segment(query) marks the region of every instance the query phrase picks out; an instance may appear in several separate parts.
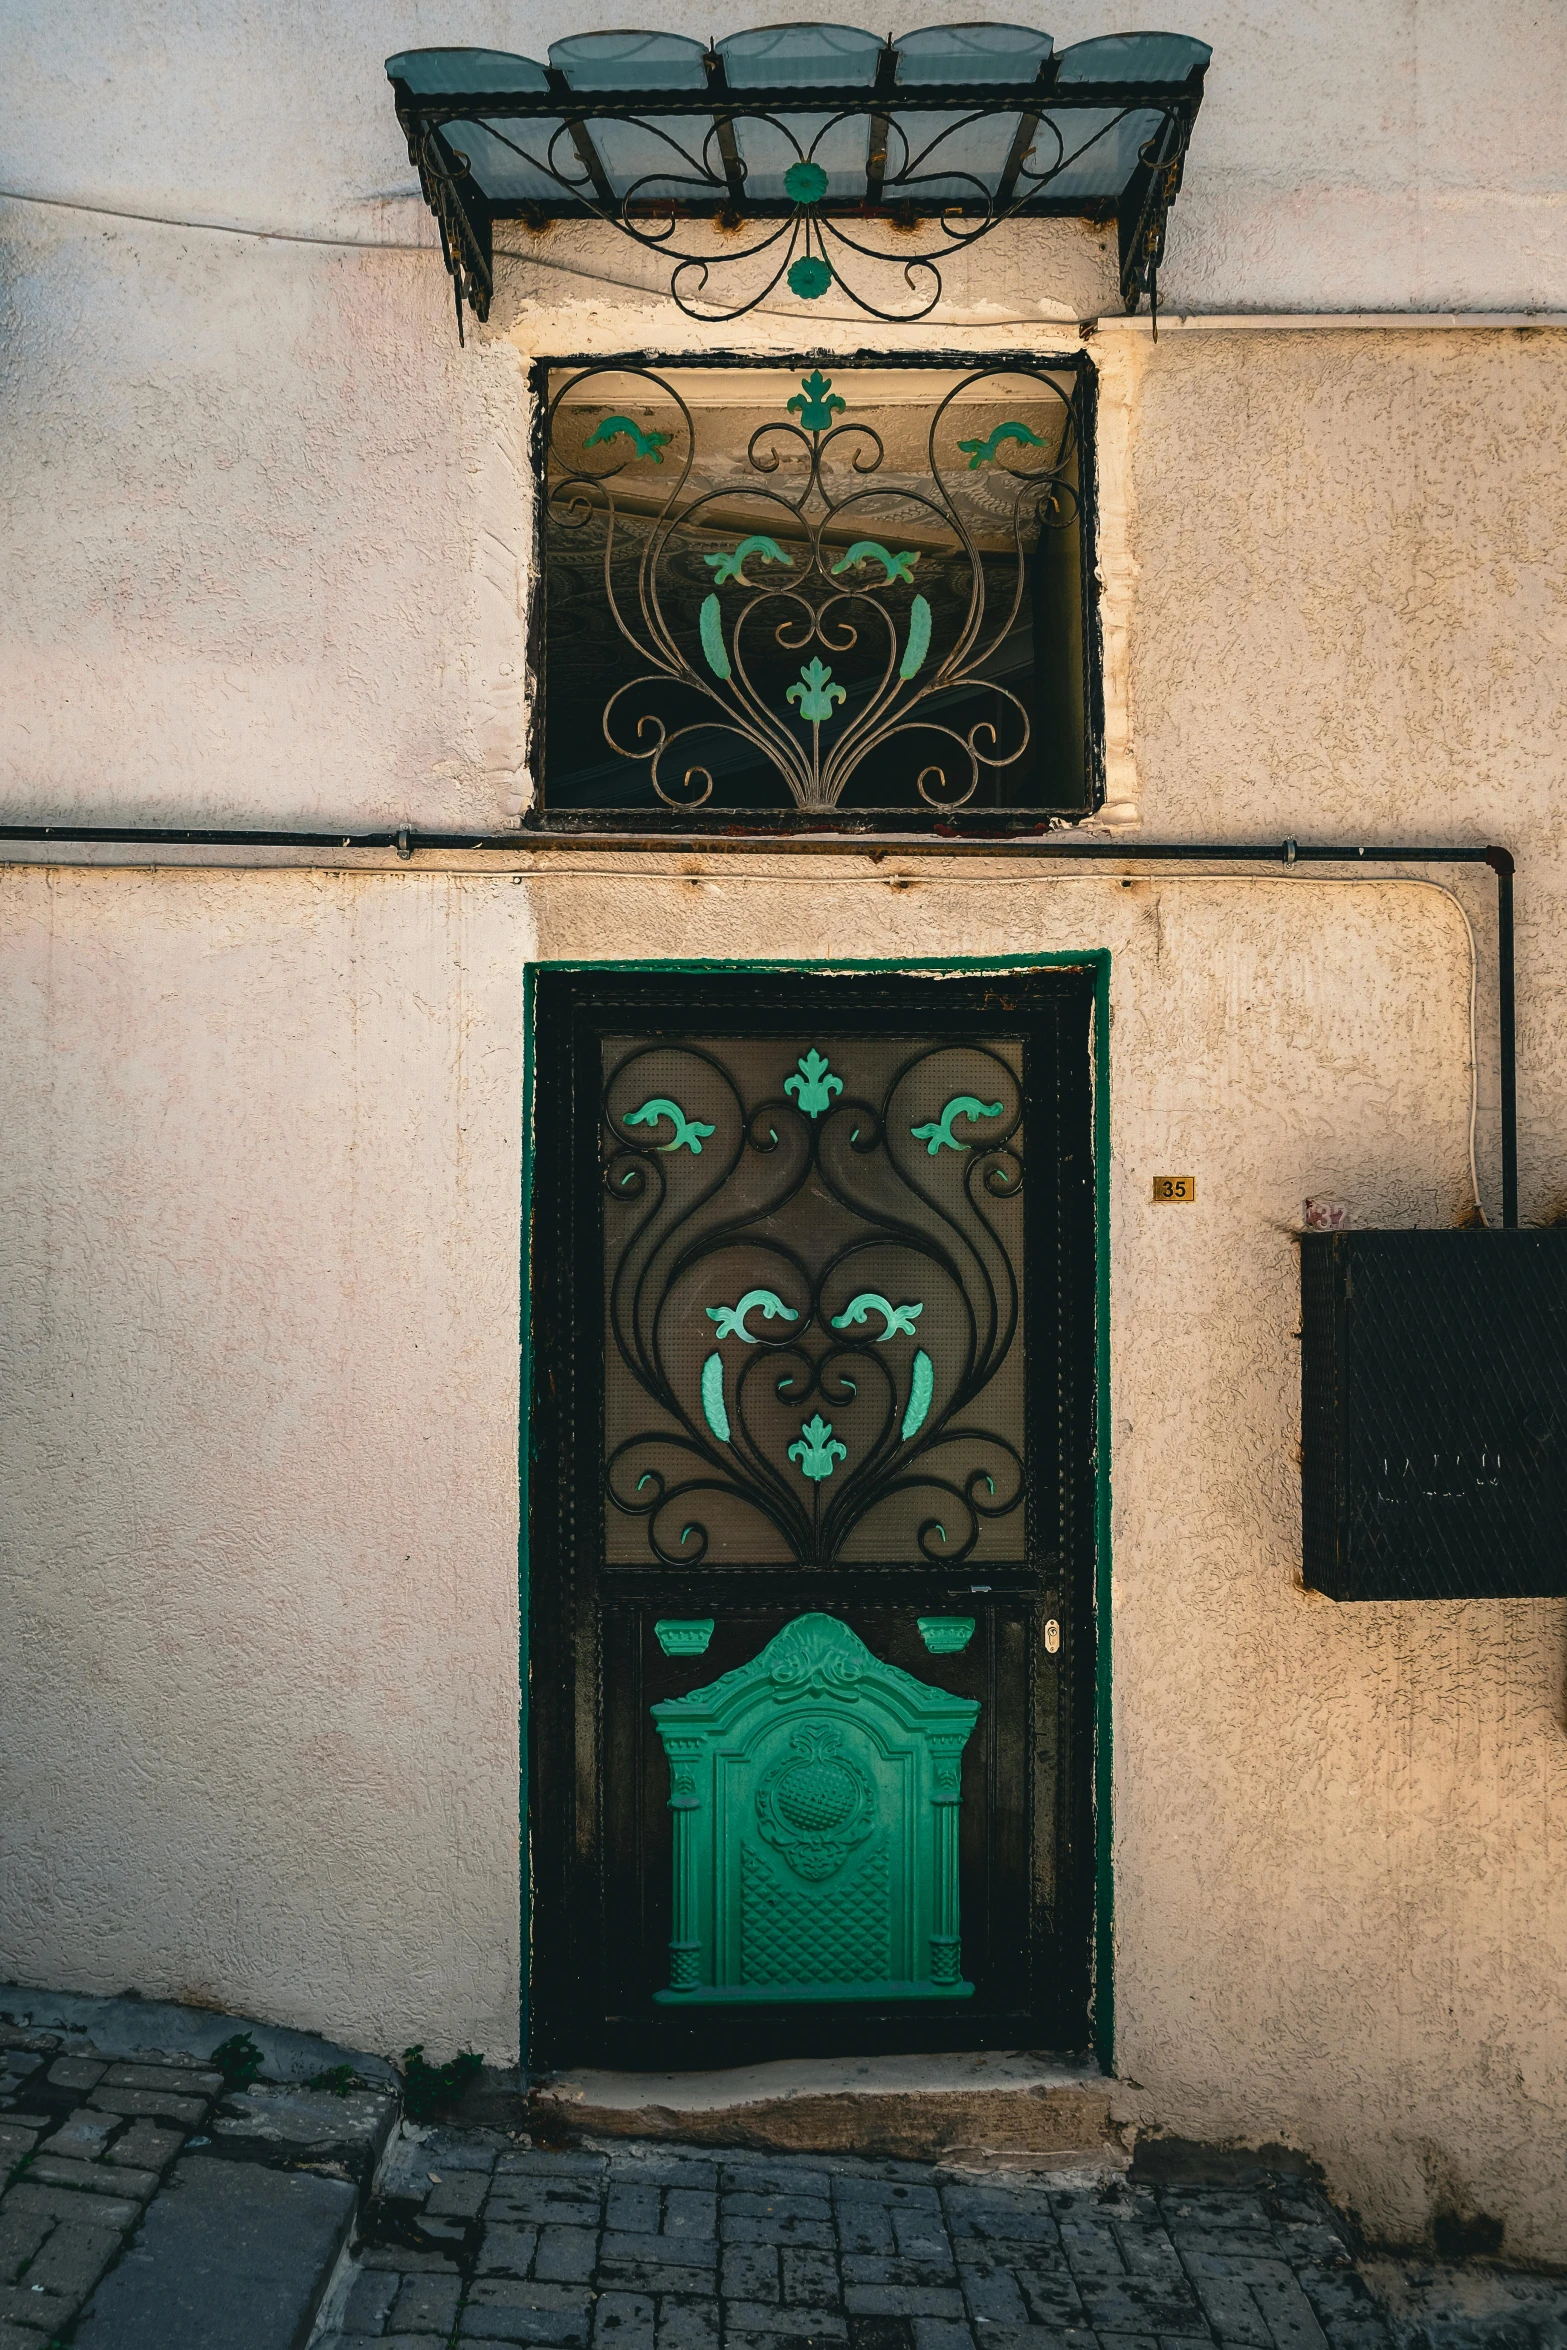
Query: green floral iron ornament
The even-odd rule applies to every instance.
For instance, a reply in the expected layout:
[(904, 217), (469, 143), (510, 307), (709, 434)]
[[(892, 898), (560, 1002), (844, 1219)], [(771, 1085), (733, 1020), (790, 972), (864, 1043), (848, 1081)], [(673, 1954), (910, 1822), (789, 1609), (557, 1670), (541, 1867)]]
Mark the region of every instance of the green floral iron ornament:
[(706, 1314), (716, 1324), (716, 1338), (737, 1337), (748, 1343), (756, 1343), (756, 1335), (746, 1327), (746, 1317), (754, 1309), (759, 1309), (766, 1321), (783, 1317), (791, 1321), (799, 1319), (796, 1309), (789, 1307), (770, 1289), (758, 1288), (749, 1291), (732, 1307), (720, 1305), (706, 1307)]
[(800, 716), (813, 724), (819, 724), (832, 718), (834, 704), (847, 701), (847, 689), (831, 683), (832, 671), (817, 657), (801, 669), (800, 682), (787, 690), (786, 700), (798, 703)]
[(1039, 447), (1044, 445), (1043, 440), (1026, 425), (1016, 420), (1009, 420), (996, 426), (988, 436), (958, 441), (959, 452), (969, 455), (969, 470), (976, 470), (983, 465), (996, 462), (1000, 448), (1008, 442)]
[(784, 188), (791, 201), (802, 206), (817, 204), (825, 195), (828, 187), (828, 176), (824, 168), (813, 159), (802, 158), (791, 165), (784, 175)]
[(967, 1120), (1000, 1118), (1004, 1106), (999, 1102), (987, 1105), (974, 1096), (964, 1094), (955, 1097), (947, 1103), (938, 1120), (913, 1126), (910, 1130), (915, 1139), (926, 1141), (928, 1156), (935, 1157), (943, 1147), (956, 1151), (969, 1150), (971, 1143), (956, 1139), (952, 1131), (954, 1120), (961, 1116)]
[(635, 458), (650, 458), (656, 464), (663, 464), (662, 450), (673, 436), (663, 431), (646, 432), (627, 416), (616, 413), (605, 417), (583, 445), (587, 448), (609, 444), (619, 437), (632, 441)]
[(831, 1425), (819, 1413), (802, 1426), (801, 1439), (788, 1447), (788, 1457), (798, 1463), (802, 1475), (817, 1483), (832, 1475), (836, 1460), (847, 1459), (847, 1446), (833, 1437)]
[(891, 585), (896, 579), (912, 585), (913, 569), (919, 559), (918, 552), (907, 551), (892, 555), (879, 541), (859, 540), (852, 545), (842, 559), (831, 567), (831, 575), (836, 577), (871, 560), (878, 560), (884, 567), (884, 584)]
[[(665, 809), (695, 811), (714, 797), (714, 759), (771, 770), (799, 810), (831, 812), (868, 766), (884, 788), (941, 813), (959, 809), (1028, 753), (1032, 722), (1026, 702), (985, 666), (1014, 638), (1038, 532), (1074, 521), (1075, 401), (1045, 369), (1026, 362), (966, 370), (933, 407), (926, 437), (927, 482), (901, 454), (892, 473), (880, 433), (844, 388), (852, 376), (811, 368), (776, 418), (750, 429), (739, 479), (724, 456), (722, 503), (698, 457), (696, 420), (674, 384), (649, 369), (618, 370), (617, 390), (634, 373), (658, 408), (605, 414), (571, 461), (553, 443), (562, 390), (550, 411), (552, 532), (604, 530), (602, 588), (637, 670), (607, 694), (600, 725), (612, 753), (642, 768)], [(999, 375), (1010, 404), (1024, 383), (1038, 392), (1038, 424), (1015, 414), (979, 433), (962, 429)], [(832, 283), (829, 265), (810, 252), (791, 265), (790, 282), (813, 299)], [(666, 465), (680, 468), (655, 516), (648, 514), (645, 464)], [(753, 525), (726, 544), (713, 544), (737, 500)], [(800, 189), (824, 175), (813, 161), (791, 167)], [(616, 369), (585, 368), (566, 387), (574, 391)], [(627, 470), (625, 534), (615, 484)], [(690, 599), (692, 569), (707, 590)], [(650, 420), (673, 410), (680, 428)]]
[(784, 1079), (784, 1092), (793, 1096), (801, 1112), (814, 1119), (830, 1108), (834, 1096), (843, 1093), (843, 1080), (829, 1072), (829, 1060), (813, 1048), (796, 1062), (799, 1074), (791, 1074)]
[(841, 415), (846, 411), (847, 401), (832, 389), (832, 379), (824, 376), (819, 369), (802, 379), (802, 390), (786, 403), (787, 412), (796, 417), (801, 428), (813, 434), (831, 429), (835, 414)]
[(856, 1296), (842, 1314), (832, 1318), (832, 1328), (841, 1330), (866, 1321), (870, 1313), (876, 1312), (884, 1317), (885, 1326), (879, 1334), (879, 1343), (883, 1344), (899, 1333), (915, 1336), (915, 1320), (924, 1310), (922, 1302), (895, 1306), (878, 1293), (865, 1292)]
[(660, 1150), (672, 1152), (684, 1146), (700, 1155), (703, 1139), (710, 1137), (716, 1131), (712, 1125), (688, 1119), (677, 1103), (666, 1097), (654, 1097), (636, 1110), (627, 1114), (624, 1122), (627, 1126), (656, 1125), (668, 1119), (674, 1126), (672, 1140), (656, 1145)]
[(732, 580), (750, 588), (754, 583), (745, 577), (744, 565), (748, 557), (754, 555), (761, 561), (792, 568), (792, 559), (770, 535), (754, 534), (743, 538), (733, 551), (706, 555), (703, 561), (714, 570), (715, 584), (722, 585)]

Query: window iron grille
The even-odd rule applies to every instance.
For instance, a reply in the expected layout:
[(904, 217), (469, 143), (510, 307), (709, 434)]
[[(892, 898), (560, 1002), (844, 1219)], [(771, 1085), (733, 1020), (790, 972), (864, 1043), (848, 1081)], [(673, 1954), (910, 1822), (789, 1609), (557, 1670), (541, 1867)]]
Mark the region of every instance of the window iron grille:
[(1017, 829), (1092, 805), (1092, 616), (1085, 599), (1086, 381), (1081, 364), (1007, 361), (941, 370), (847, 367), (668, 370), (628, 360), (544, 372), (541, 523), (544, 593), (541, 795), (531, 821), (593, 827), (637, 808), (661, 825), (706, 830), (735, 823)]

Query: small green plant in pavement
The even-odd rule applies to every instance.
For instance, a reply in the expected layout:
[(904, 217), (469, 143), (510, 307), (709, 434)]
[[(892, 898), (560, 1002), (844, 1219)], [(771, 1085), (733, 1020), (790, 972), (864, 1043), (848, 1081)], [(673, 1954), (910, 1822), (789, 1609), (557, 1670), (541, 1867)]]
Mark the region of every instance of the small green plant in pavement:
[(482, 2054), (466, 2049), (443, 2064), (434, 2067), (425, 2061), (422, 2042), (404, 2049), (401, 2073), (405, 2111), (410, 2119), (420, 2123), (457, 2099), (483, 2066)]
[(358, 2077), (349, 2064), (339, 2064), (307, 2079), (303, 2085), (309, 2089), (327, 2092), (342, 2098), (347, 2097), (358, 2084)]
[(232, 2091), (248, 2089), (262, 2071), (263, 2054), (248, 2032), (235, 2034), (217, 2046), (211, 2053), (210, 2064), (222, 2074), (226, 2089)]

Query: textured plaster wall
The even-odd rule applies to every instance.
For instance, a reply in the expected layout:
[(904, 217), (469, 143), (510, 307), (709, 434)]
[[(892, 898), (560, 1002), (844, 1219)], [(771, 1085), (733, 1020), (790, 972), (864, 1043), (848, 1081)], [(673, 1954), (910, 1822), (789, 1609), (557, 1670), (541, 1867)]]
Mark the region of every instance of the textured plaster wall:
[[(1448, 1222), (1465, 1197), (1468, 963), (1457, 912), (1416, 888), (1019, 879), (828, 881), (833, 868), (636, 881), (549, 864), (548, 875), (14, 870), (5, 878), (0, 1413), (7, 1490), (0, 1974), (211, 1998), (379, 2045), (514, 2045), (517, 1952), (515, 1454), (521, 968), (528, 955), (954, 953), (1107, 945), (1115, 953), (1113, 1319), (1119, 2059), (1168, 2128), (1305, 2144), (1379, 2229), (1416, 2234), (1437, 2204), (1497, 2212), (1517, 2252), (1567, 2258), (1555, 2146), (1567, 2119), (1559, 1868), (1567, 1805), (1560, 1605), (1335, 1609), (1299, 1590), (1292, 1227), (1307, 1192), (1347, 1198), (1362, 1222)], [(11, 8), (0, 28), (12, 113), (0, 203), (0, 520), (9, 593), (0, 680), (5, 814), (215, 824), (502, 825), (527, 792), (520, 620), (526, 593), (525, 360), (539, 350), (710, 347), (610, 239), (518, 236), (491, 327), (461, 350), (379, 72), (386, 50), (449, 37), (528, 48), (621, 11), (212, 5)], [(1154, 837), (1503, 839), (1517, 852), (1524, 1214), (1567, 1204), (1562, 1054), (1567, 523), (1559, 333), (1143, 333), (1104, 324), (1088, 341), (1100, 371), (1113, 812)], [(1560, 41), (1538, 7), (1223, 4), (1178, 18), (1217, 49), (1164, 282), (1177, 308), (1566, 308)], [(1053, 223), (1000, 244), (908, 345), (1058, 349), (1110, 301), (1105, 238)], [(1489, 882), (1454, 879), (1480, 937), (1481, 1186), (1497, 1205)], [(757, 344), (855, 349), (867, 329), (823, 308), (759, 318)], [(1196, 1209), (1153, 1212), (1149, 1176), (1195, 1170)], [(1075, 0), (1051, 24), (1061, 42), (1122, 22)]]
[[(517, 359), (498, 336), (456, 349), (444, 276), (392, 111), (381, 60), (398, 47), (458, 40), (540, 51), (562, 33), (624, 22), (621, 4), (456, 0), (255, 9), (226, 0), (16, 0), (0, 14), (0, 69), (14, 98), (0, 143), (0, 534), (11, 597), (0, 674), (8, 805), (44, 814), (226, 823), (497, 825), (522, 796)], [(1354, 0), (1193, 0), (1178, 22), (1216, 50), (1163, 280), (1168, 304), (1205, 310), (1567, 307), (1567, 215), (1554, 128), (1567, 104), (1567, 52), (1536, 0), (1358, 6)], [(1118, 306), (1103, 240), (1040, 223), (960, 267), (920, 342), (984, 339)], [(597, 318), (604, 344), (668, 343), (679, 319), (663, 301), (649, 330), (625, 287), (658, 285), (657, 269), (622, 238), (511, 229), (502, 241), (524, 256), (522, 293), (546, 342)], [(827, 304), (776, 311), (759, 331), (852, 347), (880, 330)], [(1109, 0), (1067, 0), (1044, 19), (1061, 44), (1124, 25)], [(725, 18), (678, 0), (658, 20), (700, 35), (768, 18), (755, 6)], [(941, 22), (945, 7), (914, 0), (911, 22)]]
[(418, 2037), (504, 2049), (516, 2042), (518, 1815), (516, 1485), (521, 960), (529, 934), (521, 893), (336, 876), (12, 874), (3, 883), (5, 1037), (0, 1427), (6, 1491), (0, 1976), (107, 1992), (125, 1987), (343, 2030), (389, 2052)]
[[(655, 881), (595, 876), (11, 871), (5, 886), (7, 1291), (3, 1372), (9, 1548), (6, 1972), (216, 1999), (393, 2048), (416, 2036), (510, 2051), (516, 1963), (515, 1429), (521, 970), (528, 955), (808, 955), (1111, 949), (1120, 2060), (1170, 2126), (1304, 2139), (1378, 2218), (1418, 2227), (1425, 2142), (1504, 2202), (1521, 2238), (1549, 2225), (1547, 2183), (1517, 2149), (1533, 2111), (1560, 2110), (1557, 1893), (1541, 1847), (1563, 1787), (1558, 1609), (1338, 1610), (1298, 1588), (1294, 1225), (1303, 1188), (1351, 1197), (1371, 1219), (1446, 1222), (1466, 1195), (1468, 942), (1450, 899), (1412, 884), (975, 878), (870, 881), (847, 867)], [(1154, 1210), (1151, 1175), (1197, 1170), (1195, 1209)], [(1440, 1984), (1463, 1985), (1461, 2017), (1446, 2018)]]

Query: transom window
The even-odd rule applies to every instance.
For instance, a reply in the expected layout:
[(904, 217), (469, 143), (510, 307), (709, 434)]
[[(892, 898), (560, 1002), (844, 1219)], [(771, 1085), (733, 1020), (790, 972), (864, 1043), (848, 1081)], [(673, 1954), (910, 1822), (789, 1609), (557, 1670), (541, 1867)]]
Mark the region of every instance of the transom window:
[(763, 829), (1016, 831), (1092, 810), (1096, 777), (1086, 369), (1070, 360), (935, 367), (828, 362), (694, 369), (627, 361), (541, 368), (540, 578), (543, 666), (533, 769), (540, 788), (528, 821), (553, 828), (700, 832)]

